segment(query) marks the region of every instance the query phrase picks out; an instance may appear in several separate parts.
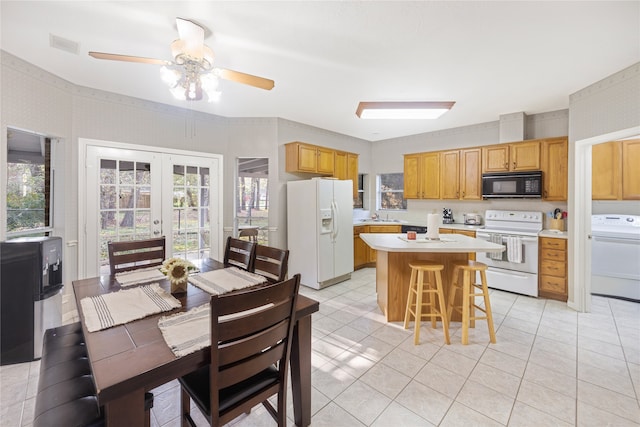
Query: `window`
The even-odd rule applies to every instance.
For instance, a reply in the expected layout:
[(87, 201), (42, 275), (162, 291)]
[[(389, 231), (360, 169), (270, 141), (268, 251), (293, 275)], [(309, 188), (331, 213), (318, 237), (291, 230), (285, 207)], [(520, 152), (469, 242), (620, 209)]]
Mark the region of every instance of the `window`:
[(357, 193), (356, 197), (354, 199), (354, 203), (353, 207), (356, 209), (364, 209), (364, 187), (365, 175), (363, 174), (358, 174), (358, 177), (356, 185), (358, 186)]
[(52, 179), (53, 175), (51, 165), (52, 146), (51, 139), (38, 135), (12, 129), (8, 129), (7, 176), (7, 236), (28, 235), (46, 235), (53, 228), (52, 217)]
[(394, 173), (390, 174), (382, 174), (378, 175), (377, 184), (377, 193), (378, 209), (385, 210), (406, 210), (407, 206), (407, 202), (404, 198), (403, 189), (404, 186), (403, 173)]

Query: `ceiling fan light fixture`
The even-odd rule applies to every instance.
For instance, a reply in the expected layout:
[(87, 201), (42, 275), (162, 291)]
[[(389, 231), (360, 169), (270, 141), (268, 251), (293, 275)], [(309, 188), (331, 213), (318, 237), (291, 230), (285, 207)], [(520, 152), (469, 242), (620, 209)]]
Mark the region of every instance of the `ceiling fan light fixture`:
[(441, 116), (452, 108), (455, 102), (451, 101), (445, 102), (360, 102), (356, 111), (356, 115), (362, 119), (435, 119)]
[(170, 87), (175, 87), (181, 79), (182, 75), (178, 70), (171, 69), (165, 66), (160, 67), (160, 72), (162, 81)]

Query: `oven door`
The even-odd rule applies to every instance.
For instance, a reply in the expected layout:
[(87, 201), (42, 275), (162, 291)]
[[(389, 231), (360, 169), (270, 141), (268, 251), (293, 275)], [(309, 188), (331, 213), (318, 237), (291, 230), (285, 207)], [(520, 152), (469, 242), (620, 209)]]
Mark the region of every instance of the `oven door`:
[(484, 263), (491, 267), (520, 272), (537, 274), (538, 270), (538, 237), (512, 234), (496, 233), (484, 230), (476, 232), (476, 238), (483, 240), (497, 243), (499, 242), (507, 248), (503, 253), (497, 254), (482, 252), (478, 252), (476, 256), (477, 261)]
[[(516, 240), (514, 234), (493, 233), (485, 231), (478, 231), (476, 235), (478, 239), (495, 242), (500, 242), (507, 247), (507, 250), (498, 255), (492, 253), (478, 252), (476, 256), (477, 261), (487, 264), (488, 268), (486, 273), (488, 285), (491, 288), (537, 297), (538, 293), (538, 236), (518, 236)], [(515, 249), (515, 253), (509, 254)]]

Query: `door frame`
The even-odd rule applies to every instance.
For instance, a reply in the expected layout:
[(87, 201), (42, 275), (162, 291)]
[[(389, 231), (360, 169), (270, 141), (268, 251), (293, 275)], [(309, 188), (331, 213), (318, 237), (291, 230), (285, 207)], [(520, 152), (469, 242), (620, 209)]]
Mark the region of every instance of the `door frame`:
[(569, 287), (570, 293), (567, 305), (577, 311), (586, 312), (591, 312), (591, 226), (592, 206), (592, 146), (597, 144), (630, 137), (640, 134), (640, 125), (629, 128), (580, 140), (579, 140), (569, 146), (569, 170), (573, 172), (569, 176), (572, 181), (569, 187), (568, 211), (575, 214), (575, 220), (569, 222), (568, 231), (568, 263)]
[(219, 166), (217, 176), (218, 188), (217, 211), (211, 211), (212, 216), (217, 215), (211, 219), (212, 226), (219, 237), (217, 248), (211, 247), (212, 251), (222, 254), (223, 244), (223, 173), (224, 164), (222, 155), (210, 153), (151, 146), (85, 138), (78, 138), (78, 204), (77, 208), (78, 222), (78, 270), (77, 275), (78, 279), (86, 278), (87, 270), (87, 215), (86, 211), (87, 205), (87, 184), (85, 179), (87, 159), (87, 146), (125, 150), (144, 151), (159, 154), (204, 157), (218, 160)]

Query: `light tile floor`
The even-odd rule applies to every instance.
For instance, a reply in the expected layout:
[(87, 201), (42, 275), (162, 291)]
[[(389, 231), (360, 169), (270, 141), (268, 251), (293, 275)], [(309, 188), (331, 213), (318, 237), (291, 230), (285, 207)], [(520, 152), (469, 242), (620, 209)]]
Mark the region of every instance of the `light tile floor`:
[[(376, 303), (374, 269), (356, 271), (350, 280), (319, 291), (303, 287), (300, 292), (321, 302), (320, 310), (313, 318), (312, 426), (372, 426), (376, 427), (423, 426), (606, 426), (640, 426), (640, 304), (599, 297), (592, 298), (592, 313), (578, 313), (559, 302), (516, 295), (499, 291), (490, 292), (498, 343), (489, 344), (486, 322), (479, 321), (470, 334), (470, 345), (460, 345), (460, 322), (451, 324), (452, 344), (444, 346), (441, 325), (436, 329), (422, 325), (420, 345), (414, 347), (412, 329), (404, 330), (400, 322), (386, 323)], [(0, 426), (30, 426), (32, 421), (39, 366), (37, 362), (5, 366), (0, 369)], [(178, 427), (179, 387), (175, 381), (155, 390), (152, 426)], [(262, 407), (256, 407), (251, 413), (232, 422), (235, 427), (276, 425)], [(66, 297), (64, 320), (70, 322), (77, 319), (73, 298)], [(289, 424), (293, 425), (293, 409), (289, 403)]]

